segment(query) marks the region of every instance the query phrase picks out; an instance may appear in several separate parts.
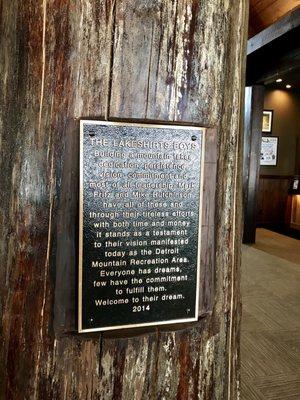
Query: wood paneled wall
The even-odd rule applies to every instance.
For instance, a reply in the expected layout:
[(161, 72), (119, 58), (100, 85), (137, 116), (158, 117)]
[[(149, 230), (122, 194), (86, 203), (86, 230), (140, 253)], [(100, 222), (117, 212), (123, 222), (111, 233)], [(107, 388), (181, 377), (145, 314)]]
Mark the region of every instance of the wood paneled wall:
[(261, 175), (259, 181), (259, 186), (257, 208), (257, 226), (279, 225), (283, 225), (286, 219), (286, 215), (288, 198), (288, 192), (291, 176)]

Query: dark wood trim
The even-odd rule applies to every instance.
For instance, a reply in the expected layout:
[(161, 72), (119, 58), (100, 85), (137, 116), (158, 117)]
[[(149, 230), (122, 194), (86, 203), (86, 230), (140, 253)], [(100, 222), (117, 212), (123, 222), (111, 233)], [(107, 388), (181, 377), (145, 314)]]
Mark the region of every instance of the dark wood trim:
[(257, 203), (257, 199), (260, 165), (260, 153), (263, 109), (264, 101), (264, 86), (255, 85), (255, 86), (246, 88), (245, 109), (244, 147), (244, 164), (243, 179), (244, 201), (244, 226), (243, 243), (255, 243)]
[(259, 187), (257, 205), (257, 223), (259, 226), (264, 225), (280, 225), (284, 226), (286, 219), (286, 212), (288, 200), (288, 193), (291, 181), (285, 177), (280, 177), (277, 179), (273, 179), (273, 177), (270, 179), (259, 179)]
[(249, 55), (260, 49), (266, 45), (277, 39), (283, 35), (296, 28), (300, 26), (300, 7), (298, 7), (292, 11), (275, 23), (261, 32), (256, 35), (252, 38), (248, 40), (247, 51), (247, 55)]
[(293, 179), (294, 176), (292, 175), (272, 175), (262, 174), (258, 177), (261, 179)]
[(285, 221), (284, 221), (286, 226), (290, 226), (292, 213), (292, 195), (290, 194), (288, 194), (287, 199), (287, 201), (285, 213)]

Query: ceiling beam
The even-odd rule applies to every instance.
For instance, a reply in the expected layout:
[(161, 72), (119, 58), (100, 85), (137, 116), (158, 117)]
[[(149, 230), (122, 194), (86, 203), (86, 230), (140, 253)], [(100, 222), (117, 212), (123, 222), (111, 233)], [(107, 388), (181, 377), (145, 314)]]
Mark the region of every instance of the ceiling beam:
[(300, 7), (298, 7), (276, 22), (264, 30), (248, 40), (247, 51), (247, 55), (251, 54), (285, 34), (294, 29), (300, 26)]

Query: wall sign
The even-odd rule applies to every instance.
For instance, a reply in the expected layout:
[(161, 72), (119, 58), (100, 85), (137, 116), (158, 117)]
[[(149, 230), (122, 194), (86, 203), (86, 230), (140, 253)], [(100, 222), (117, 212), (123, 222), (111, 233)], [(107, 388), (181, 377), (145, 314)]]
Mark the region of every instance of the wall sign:
[(260, 165), (263, 166), (275, 166), (277, 165), (278, 143), (278, 137), (274, 137), (264, 136), (262, 138), (261, 146)]
[(80, 194), (79, 229), (79, 332), (86, 332), (195, 321), (198, 317), (202, 180), (205, 129), (196, 127), (103, 122), (99, 121), (81, 121), (80, 144)]

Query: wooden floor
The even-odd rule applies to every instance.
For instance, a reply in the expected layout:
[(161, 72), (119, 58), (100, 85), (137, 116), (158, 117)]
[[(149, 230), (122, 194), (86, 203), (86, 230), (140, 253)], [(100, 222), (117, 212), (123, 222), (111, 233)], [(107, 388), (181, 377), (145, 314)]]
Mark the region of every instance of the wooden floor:
[(260, 229), (257, 236), (257, 243), (255, 247), (243, 246), (243, 271), (242, 280), (243, 308), (241, 353), (242, 363), (242, 400), (300, 400), (300, 241), (282, 236), (273, 232)]

